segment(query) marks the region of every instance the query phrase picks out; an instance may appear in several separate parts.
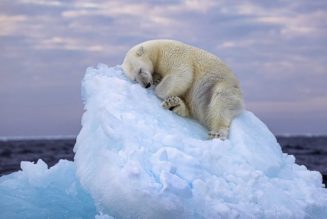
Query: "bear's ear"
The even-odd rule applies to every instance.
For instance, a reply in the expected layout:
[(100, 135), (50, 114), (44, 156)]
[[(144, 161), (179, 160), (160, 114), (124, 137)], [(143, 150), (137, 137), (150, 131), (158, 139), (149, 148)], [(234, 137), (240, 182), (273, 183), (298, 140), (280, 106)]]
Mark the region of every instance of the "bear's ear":
[(144, 50), (143, 46), (141, 46), (137, 49), (136, 54), (138, 56), (140, 56), (144, 54)]

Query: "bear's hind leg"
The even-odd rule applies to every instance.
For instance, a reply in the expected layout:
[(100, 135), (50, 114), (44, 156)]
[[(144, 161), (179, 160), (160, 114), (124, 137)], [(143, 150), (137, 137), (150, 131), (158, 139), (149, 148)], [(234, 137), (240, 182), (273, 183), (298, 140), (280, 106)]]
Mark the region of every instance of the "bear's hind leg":
[(162, 107), (166, 109), (170, 110), (181, 116), (185, 117), (189, 116), (189, 111), (186, 105), (183, 100), (179, 97), (175, 96), (171, 96), (166, 98), (165, 98), (163, 102), (162, 103)]
[(229, 133), (229, 129), (232, 121), (234, 117), (238, 115), (242, 110), (242, 103), (240, 90), (234, 87), (232, 88), (221, 87), (218, 85), (215, 90), (215, 92), (211, 98), (208, 110), (207, 121), (208, 126), (209, 130), (208, 135), (210, 139), (214, 138), (218, 138), (222, 140), (227, 139)]
[(227, 138), (229, 133), (229, 129), (231, 121), (231, 118), (230, 120), (225, 118), (218, 117), (218, 118), (213, 119), (210, 126), (209, 127), (210, 131), (209, 129), (208, 135), (209, 139), (218, 138), (222, 140), (228, 139)]

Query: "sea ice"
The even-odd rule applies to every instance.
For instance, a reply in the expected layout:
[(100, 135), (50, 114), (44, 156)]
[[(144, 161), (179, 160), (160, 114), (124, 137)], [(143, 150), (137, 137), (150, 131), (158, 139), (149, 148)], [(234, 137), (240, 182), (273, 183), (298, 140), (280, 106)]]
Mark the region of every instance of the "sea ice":
[(207, 130), (191, 119), (182, 118), (167, 110), (161, 108), (161, 102), (154, 94), (153, 89), (145, 89), (125, 77), (120, 67), (109, 68), (105, 65), (100, 65), (96, 68), (89, 68), (82, 83), (83, 98), (85, 106), (85, 112), (82, 119), (82, 129), (79, 133), (75, 147), (75, 163), (81, 184), (90, 192), (99, 211), (117, 218), (315, 218), (327, 217), (327, 190), (323, 187), (321, 174), (294, 163), (294, 157), (283, 153), (276, 139), (263, 123), (250, 112), (245, 111), (233, 121), (229, 138), (227, 141), (207, 140)]
[(53, 167), (49, 169), (46, 163), (40, 160), (35, 164), (28, 162), (21, 162), (21, 166), (22, 170), (0, 178), (0, 219), (19, 219), (24, 218), (28, 219), (47, 218), (93, 218), (96, 213), (96, 208), (91, 197), (81, 186), (76, 176), (75, 166), (73, 162), (65, 160), (61, 160)]
[(207, 140), (207, 130), (192, 119), (180, 117), (160, 106), (161, 101), (154, 95), (153, 89), (145, 89), (125, 77), (119, 65), (110, 69), (105, 65), (100, 65), (96, 68), (88, 68), (82, 84), (82, 95), (85, 107), (85, 112), (82, 118), (82, 128), (77, 138), (74, 162), (62, 160), (50, 169), (41, 159), (35, 164), (28, 162), (21, 162), (22, 170), (0, 178), (0, 218), (71, 218), (124, 219), (128, 218), (153, 219), (168, 218), (166, 219), (243, 218), (327, 218), (327, 191), (322, 183), (321, 174), (294, 163), (294, 157), (283, 153), (274, 136), (260, 120), (250, 112), (245, 111), (233, 121), (229, 138), (227, 141)]

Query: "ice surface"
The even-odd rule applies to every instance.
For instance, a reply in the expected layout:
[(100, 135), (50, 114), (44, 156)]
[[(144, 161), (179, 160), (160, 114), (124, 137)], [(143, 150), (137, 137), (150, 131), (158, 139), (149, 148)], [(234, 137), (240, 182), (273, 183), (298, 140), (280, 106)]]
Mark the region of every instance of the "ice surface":
[(280, 146), (272, 134), (263, 123), (250, 112), (245, 112), (233, 121), (229, 141), (207, 140), (207, 130), (193, 120), (180, 117), (171, 112), (161, 108), (160, 101), (154, 94), (153, 89), (145, 89), (127, 79), (123, 74), (120, 67), (109, 68), (105, 65), (100, 65), (96, 68), (89, 68), (83, 81), (83, 98), (86, 110), (82, 119), (82, 129), (78, 136), (74, 150), (77, 172), (82, 184), (91, 194), (99, 211), (117, 218), (284, 218), (324, 218), (327, 214), (327, 190), (323, 187), (321, 174), (294, 163), (294, 157), (282, 153)]
[(0, 218), (86, 218), (111, 219), (140, 218), (144, 219), (223, 218), (327, 218), (327, 190), (323, 187), (321, 174), (294, 163), (294, 157), (282, 153), (281, 149), (275, 138), (263, 123), (250, 112), (245, 112), (233, 121), (229, 138), (225, 141), (216, 140), (207, 140), (207, 130), (195, 121), (180, 117), (171, 112), (161, 108), (160, 101), (154, 94), (152, 89), (145, 89), (127, 79), (122, 72), (120, 67), (109, 68), (105, 65), (100, 65), (96, 68), (89, 68), (83, 81), (82, 87), (85, 110), (82, 120), (82, 128), (78, 136), (74, 150), (76, 154), (74, 163), (62, 160), (50, 170), (41, 159), (35, 164), (28, 162), (21, 162), (21, 171), (0, 178)]
[(0, 218), (6, 219), (25, 218), (37, 219), (38, 218), (93, 218), (96, 213), (96, 209), (93, 201), (91, 197), (81, 186), (78, 179), (75, 174), (75, 167), (74, 163), (70, 161), (62, 160), (52, 168), (48, 169), (47, 164), (40, 160), (35, 164), (28, 162), (22, 162), (21, 165), (22, 170), (0, 178)]

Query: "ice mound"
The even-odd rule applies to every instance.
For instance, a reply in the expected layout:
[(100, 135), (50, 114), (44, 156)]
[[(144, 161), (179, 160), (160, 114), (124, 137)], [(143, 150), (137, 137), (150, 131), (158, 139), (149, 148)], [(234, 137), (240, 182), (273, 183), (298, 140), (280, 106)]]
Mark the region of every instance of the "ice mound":
[(47, 164), (40, 160), (35, 164), (28, 162), (21, 162), (21, 166), (22, 170), (0, 178), (0, 218), (6, 219), (25, 218), (94, 218), (96, 213), (96, 209), (92, 198), (81, 186), (78, 179), (75, 174), (75, 167), (74, 163), (70, 161), (62, 160), (49, 170)]
[(182, 118), (169, 111), (162, 109), (160, 105), (161, 101), (154, 95), (153, 89), (144, 89), (139, 85), (130, 81), (124, 76), (120, 67), (109, 68), (105, 65), (100, 65), (96, 68), (89, 68), (83, 81), (82, 87), (85, 110), (82, 120), (82, 129), (79, 133), (75, 147), (75, 162), (78, 176), (82, 185), (88, 190), (95, 201), (98, 211), (104, 214), (98, 217), (108, 218), (112, 216), (116, 218), (230, 218), (325, 218), (327, 214), (327, 190), (323, 187), (321, 174), (294, 163), (294, 157), (283, 153), (274, 136), (261, 121), (250, 112), (245, 112), (233, 121), (229, 141), (207, 140), (207, 130), (191, 119)]

